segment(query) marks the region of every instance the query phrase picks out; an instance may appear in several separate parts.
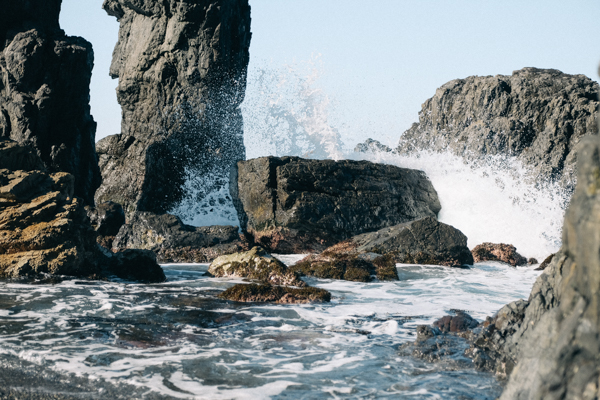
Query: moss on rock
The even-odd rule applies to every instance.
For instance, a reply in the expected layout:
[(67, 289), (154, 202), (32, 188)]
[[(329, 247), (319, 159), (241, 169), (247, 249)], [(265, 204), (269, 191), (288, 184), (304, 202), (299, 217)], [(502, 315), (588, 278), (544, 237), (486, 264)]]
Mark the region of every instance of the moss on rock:
[(331, 295), (327, 290), (312, 287), (294, 288), (275, 286), (268, 284), (237, 284), (218, 295), (219, 298), (241, 302), (273, 302), (287, 304), (307, 303), (316, 302), (329, 302), (331, 299)]

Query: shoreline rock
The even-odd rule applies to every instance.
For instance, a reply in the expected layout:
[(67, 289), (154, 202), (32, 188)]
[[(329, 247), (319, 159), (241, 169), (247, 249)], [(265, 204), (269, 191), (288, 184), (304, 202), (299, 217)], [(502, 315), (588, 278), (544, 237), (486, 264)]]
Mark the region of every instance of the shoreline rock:
[(232, 170), (230, 191), (236, 207), (243, 230), (253, 237), (254, 242), (273, 252), (282, 253), (297, 253), (319, 251), (355, 235), (402, 223), (426, 216), (436, 217), (441, 208), (437, 194), (424, 172), (364, 161), (309, 160), (296, 157), (264, 157), (237, 163)]
[(318, 303), (330, 302), (331, 298), (331, 294), (327, 290), (312, 287), (294, 288), (275, 286), (268, 284), (238, 284), (226, 290), (217, 296), (220, 298), (240, 302), (272, 302), (282, 304), (295, 304)]
[[(244, 99), (250, 40), (250, 7), (247, 0), (199, 2), (195, 0), (181, 0), (176, 3), (150, 0), (104, 0), (103, 7), (108, 15), (116, 17), (120, 25), (119, 38), (114, 50), (110, 73), (113, 78), (118, 78), (117, 99), (122, 108), (122, 132), (102, 139), (97, 145), (103, 181), (95, 196), (97, 204), (110, 200), (122, 205), (128, 218), (137, 211), (148, 211), (160, 214), (172, 211), (183, 202), (198, 203), (210, 193), (227, 187), (229, 169), (235, 162), (245, 158), (242, 115), (239, 106)], [(185, 188), (190, 185), (197, 189), (197, 193)]]
[(525, 257), (521, 256), (513, 245), (501, 243), (497, 244), (495, 243), (485, 242), (472, 249), (472, 252), (475, 262), (494, 261), (500, 261), (509, 264), (514, 267), (526, 265), (528, 261)]

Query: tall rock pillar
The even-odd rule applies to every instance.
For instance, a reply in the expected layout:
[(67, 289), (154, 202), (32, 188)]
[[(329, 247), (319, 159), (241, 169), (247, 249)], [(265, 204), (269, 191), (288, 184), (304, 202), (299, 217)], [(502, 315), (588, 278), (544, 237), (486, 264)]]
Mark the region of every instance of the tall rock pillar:
[(59, 16), (62, 0), (0, 0), (0, 105), (0, 137), (10, 138), (22, 144), (32, 145), (50, 172), (69, 172), (75, 176), (75, 195), (82, 198), (86, 204), (92, 204), (94, 194), (100, 183), (100, 173), (94, 144), (96, 124), (90, 114), (89, 89), (93, 65), (93, 52), (91, 44), (82, 38), (66, 36), (59, 26)]
[(110, 74), (119, 80), (117, 96), (122, 109), (122, 133), (105, 138), (97, 144), (103, 183), (96, 194), (97, 202), (111, 200), (122, 204), (128, 215), (136, 211), (168, 212), (186, 201), (199, 201), (209, 193), (228, 186), (229, 167), (245, 157), (242, 116), (239, 107), (244, 97), (250, 42), (250, 7), (247, 0), (105, 0), (103, 7), (109, 15), (115, 16), (120, 24), (119, 39), (114, 51)]

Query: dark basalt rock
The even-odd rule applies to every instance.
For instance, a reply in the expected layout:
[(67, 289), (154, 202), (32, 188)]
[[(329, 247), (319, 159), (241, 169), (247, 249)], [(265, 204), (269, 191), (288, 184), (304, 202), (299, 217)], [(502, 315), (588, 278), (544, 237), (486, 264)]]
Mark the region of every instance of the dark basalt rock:
[[(122, 133), (102, 139), (97, 145), (103, 182), (95, 196), (98, 203), (110, 200), (122, 204), (128, 217), (137, 211), (168, 212), (188, 198), (197, 203), (212, 191), (226, 186), (231, 165), (245, 158), (241, 112), (239, 108), (244, 96), (250, 39), (250, 8), (247, 0), (180, 0), (168, 2), (159, 2), (152, 0), (105, 0), (103, 6), (108, 14), (116, 17), (120, 24), (119, 39), (114, 51), (110, 74), (119, 80), (117, 98), (122, 107)], [(195, 188), (188, 192), (183, 184), (191, 184)]]
[(152, 251), (144, 250), (125, 250), (117, 253), (110, 257), (109, 271), (118, 277), (123, 279), (149, 283), (157, 283), (167, 281), (163, 270), (157, 263), (156, 256)]
[(0, 21), (0, 137), (11, 138), (19, 143), (32, 146), (49, 173), (68, 172), (75, 178), (75, 195), (81, 198), (85, 204), (93, 204), (94, 193), (100, 184), (100, 173), (94, 144), (96, 124), (90, 114), (89, 87), (93, 64), (93, 53), (91, 44), (82, 38), (66, 36), (58, 24), (61, 0), (30, 0), (26, 1), (2, 1)]
[(492, 261), (498, 261), (510, 264), (513, 267), (525, 265), (527, 264), (527, 259), (519, 254), (513, 245), (500, 243), (498, 244), (486, 242), (476, 246), (472, 251), (475, 262)]
[(279, 260), (266, 252), (265, 250), (257, 246), (246, 252), (237, 253), (218, 257), (211, 263), (208, 270), (208, 274), (217, 277), (236, 277), (245, 278), (263, 283), (278, 285), (295, 286), (303, 287), (307, 284), (301, 280), (298, 275)]
[(438, 329), (443, 333), (457, 333), (466, 332), (473, 329), (479, 325), (477, 321), (468, 314), (462, 311), (457, 311), (455, 315), (448, 315), (441, 318), (433, 323), (433, 326)]
[(248, 249), (249, 245), (238, 232), (238, 227), (232, 226), (220, 226), (194, 227), (183, 223), (179, 217), (169, 214), (156, 214), (149, 212), (137, 212), (131, 216), (127, 224), (121, 227), (112, 244), (112, 249), (116, 251), (126, 249), (139, 249), (150, 250), (156, 253), (158, 261), (163, 263), (174, 262), (209, 262), (221, 255), (235, 253)]
[(419, 121), (401, 135), (397, 151), (402, 154), (409, 154), (421, 150), (441, 152), (449, 151), (468, 160), (476, 160), (487, 155), (501, 155), (516, 156), (540, 182), (549, 178), (559, 182), (564, 187), (572, 191), (575, 182), (576, 146), (582, 137), (596, 132), (599, 84), (582, 75), (570, 75), (550, 69), (525, 68), (514, 72), (510, 77), (501, 75), (480, 77), (476, 76), (450, 81), (438, 89), (433, 97), (425, 102), (419, 114)]
[(95, 207), (86, 207), (87, 214), (94, 228), (100, 236), (116, 236), (118, 233), (122, 225), (125, 224), (125, 215), (122, 206), (116, 203), (110, 201), (99, 204)]
[(458, 267), (473, 264), (473, 258), (467, 246), (467, 237), (456, 228), (438, 221), (432, 217), (426, 217), (417, 220), (382, 229), (378, 231), (355, 236), (351, 240), (356, 247), (356, 251), (360, 253), (370, 252), (389, 255), (393, 256), (395, 262), (411, 264), (428, 264)]
[(241, 302), (273, 302), (285, 304), (293, 304), (316, 303), (330, 302), (331, 298), (331, 294), (327, 290), (312, 287), (298, 288), (292, 288), (277, 286), (273, 286), (269, 284), (238, 284), (222, 292), (218, 297), (229, 300)]
[(436, 217), (441, 208), (436, 192), (424, 172), (364, 161), (309, 160), (296, 157), (264, 157), (247, 161), (240, 161), (232, 171), (230, 190), (243, 228), (253, 237), (255, 242), (269, 250), (280, 253), (296, 253), (310, 251), (320, 251), (352, 236), (428, 216)]
[(388, 152), (392, 152), (392, 149), (389, 147), (376, 140), (369, 138), (363, 143), (357, 145), (354, 150), (356, 152), (367, 153)]

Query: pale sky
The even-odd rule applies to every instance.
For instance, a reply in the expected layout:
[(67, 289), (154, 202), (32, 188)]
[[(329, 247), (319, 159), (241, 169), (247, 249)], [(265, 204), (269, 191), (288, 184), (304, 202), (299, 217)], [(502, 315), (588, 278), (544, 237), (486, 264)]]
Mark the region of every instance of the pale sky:
[[(584, 74), (597, 81), (597, 69), (600, 58), (600, 1), (594, 0), (328, 0), (249, 0), (252, 7), (252, 33), (250, 72), (250, 86), (259, 69), (303, 68), (309, 62), (316, 63), (320, 76), (315, 84), (331, 101), (330, 119), (339, 127), (345, 142), (353, 144), (372, 136), (392, 146), (403, 131), (415, 122), (422, 103), (434, 94), (436, 89), (449, 80), (475, 75), (509, 74), (522, 67), (554, 68), (570, 74)], [(108, 77), (111, 54), (117, 39), (118, 23), (101, 9), (102, 0), (63, 0), (61, 24), (67, 34), (82, 36), (93, 44), (95, 52), (95, 65), (91, 91), (92, 113), (98, 124), (97, 139), (120, 131), (120, 109), (114, 92), (117, 82)]]

